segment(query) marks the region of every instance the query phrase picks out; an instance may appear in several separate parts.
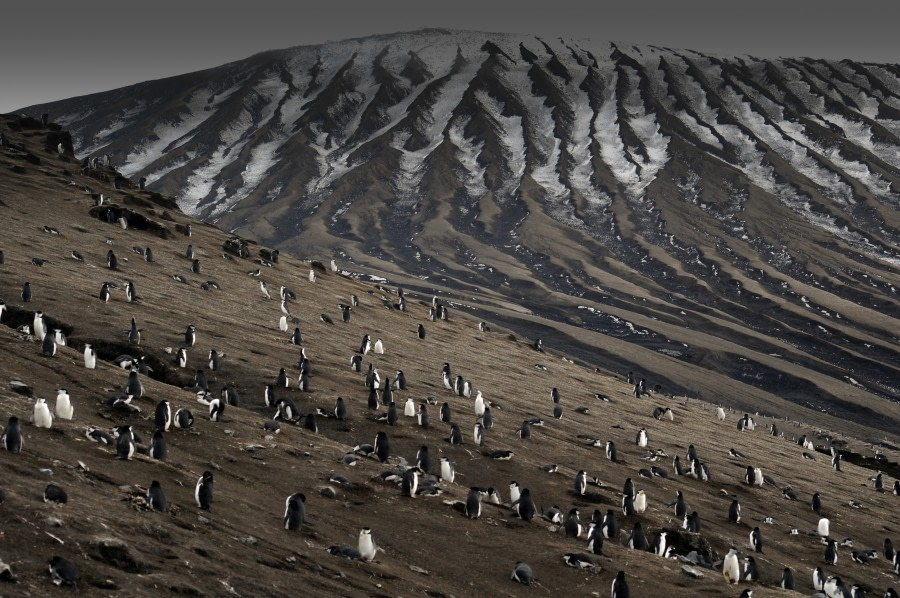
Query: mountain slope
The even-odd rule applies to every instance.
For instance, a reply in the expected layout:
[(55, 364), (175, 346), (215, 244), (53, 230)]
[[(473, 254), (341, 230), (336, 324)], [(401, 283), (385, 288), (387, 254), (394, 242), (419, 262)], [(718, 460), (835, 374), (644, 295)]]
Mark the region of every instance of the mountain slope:
[[(900, 160), (900, 75), (896, 66), (803, 59), (766, 60), (597, 42), (468, 32), (427, 30), (269, 52), (211, 70), (27, 109), (31, 115), (47, 111), (72, 130), (77, 155), (106, 155), (130, 178), (146, 177), (149, 188), (175, 195), (185, 212), (298, 256), (335, 257), (414, 289), (472, 303), (516, 331), (543, 339), (613, 372), (640, 371), (668, 390), (715, 398), (722, 383), (740, 382), (739, 391), (725, 400), (741, 409), (757, 409), (766, 395), (888, 430), (900, 422), (882, 417), (900, 399), (898, 346), (900, 217), (897, 189)], [(696, 371), (712, 372), (714, 384), (697, 383)], [(568, 324), (596, 333), (586, 337)]]
[[(895, 532), (896, 495), (874, 490), (869, 478), (882, 469), (886, 489), (900, 476), (897, 428), (874, 451), (870, 438), (882, 433), (826, 414), (806, 411), (815, 423), (756, 416), (757, 430), (736, 431), (741, 413), (728, 410), (719, 421), (714, 404), (656, 391), (634, 399), (629, 383), (547, 350), (500, 327), (481, 332), (476, 320), (451, 307), (449, 320), (428, 321), (431, 298), (407, 292), (407, 311), (385, 308), (400, 301), (396, 289), (357, 280), (287, 255), (272, 263), (270, 249), (245, 238), (246, 258), (239, 255), (237, 237), (180, 213), (171, 198), (125, 185), (114, 189), (115, 172), (105, 167), (82, 176), (71, 151), (57, 152), (67, 133), (26, 118), (0, 118), (0, 129), (10, 144), (0, 150), (0, 209), (4, 213), (0, 275), (0, 405), (4, 421), (18, 416), (25, 441), (21, 453), (2, 450), (0, 556), (19, 583), (0, 582), (2, 595), (62, 595), (70, 589), (53, 586), (46, 564), (54, 554), (71, 560), (81, 573), (80, 590), (151, 597), (166, 594), (266, 596), (337, 595), (521, 596), (525, 588), (508, 579), (516, 560), (530, 563), (541, 589), (565, 595), (606, 595), (616, 570), (625, 570), (633, 594), (718, 595), (751, 586), (755, 596), (809, 595), (814, 566), (881, 594), (897, 580), (884, 558), (865, 566), (851, 561), (849, 550), (875, 550)], [(538, 507), (578, 508), (585, 524), (594, 509), (616, 512), (622, 532), (605, 542), (598, 572), (566, 568), (561, 555), (586, 550), (584, 534), (576, 540), (545, 520), (522, 521), (511, 514), (508, 485), (513, 479), (530, 490)], [(727, 589), (719, 571), (701, 566), (702, 580), (684, 575), (681, 562), (623, 546), (634, 523), (641, 523), (649, 539), (663, 529), (682, 558), (694, 550), (714, 563), (733, 545), (744, 555), (752, 527), (761, 527), (766, 549), (756, 556), (761, 582)], [(162, 399), (194, 413), (193, 427), (164, 431), (169, 457), (163, 462), (139, 452), (129, 461), (85, 437), (87, 427), (133, 426), (147, 444), (154, 433), (154, 409)], [(391, 427), (368, 408), (364, 376), (348, 367), (364, 333), (383, 340), (384, 353), (363, 355), (362, 370), (371, 364), (392, 380), (402, 368), (409, 388), (393, 393), (397, 406), (426, 404), (432, 421), (425, 429), (404, 415)], [(379, 477), (413, 462), (423, 444), (429, 447), (433, 474), (443, 456), (455, 463), (456, 480), (438, 483), (442, 496), (403, 498), (398, 484)], [(318, 433), (284, 422), (278, 435), (262, 429), (275, 412), (262, 397), (283, 366), (292, 380), (289, 388), (276, 389), (276, 397), (293, 399), (302, 413), (331, 409), (340, 395), (347, 404), (346, 420), (318, 417)], [(473, 442), (474, 401), (443, 388), (441, 366), (446, 362), (490, 401), (495, 421), (482, 448)], [(296, 387), (301, 350), (279, 326), (278, 289), (284, 284), (297, 296), (289, 305), (311, 367), (307, 392)], [(855, 548), (841, 547), (837, 565), (827, 567), (809, 500), (818, 490), (834, 538), (851, 537)], [(30, 420), (36, 398), (52, 399), (61, 386), (71, 395), (75, 417), (39, 429)], [(113, 361), (122, 354), (144, 358), (154, 371), (138, 375), (145, 393), (130, 400), (137, 413), (108, 403), (125, 390), (128, 373)], [(197, 369), (205, 372), (212, 398), (228, 387), (236, 390), (240, 404), (227, 406), (222, 421), (211, 421), (194, 388)], [(497, 488), (505, 505), (484, 504), (480, 519), (470, 520), (442, 501), (465, 500), (471, 485)], [(369, 527), (382, 550), (370, 564), (327, 554), (331, 545), (354, 545), (363, 527)], [(68, 338), (53, 357), (42, 355), (42, 342), (19, 327), (32, 325), (37, 311)], [(361, 457), (354, 466), (342, 462), (356, 444), (371, 443), (377, 432), (386, 432), (391, 444), (389, 463)], [(294, 492), (305, 493), (308, 521), (299, 533), (283, 530), (285, 499)], [(690, 444), (710, 470), (711, 482), (675, 475), (673, 457), (685, 458)], [(621, 491), (627, 477), (649, 496), (645, 514), (621, 515)], [(683, 533), (670, 505), (679, 490), (702, 521), (700, 533)], [(215, 475), (211, 510), (196, 508), (193, 485), (206, 469)], [(142, 496), (153, 479), (160, 482), (170, 505), (163, 513), (148, 510)], [(449, 427), (437, 415), (444, 401), (464, 434), (462, 446), (448, 443)], [(747, 465), (759, 466), (778, 486), (748, 487), (742, 480)], [(50, 482), (68, 491), (67, 505), (45, 504), (41, 494)], [(187, 347), (187, 368), (174, 363), (190, 324), (196, 327), (196, 344)], [(581, 469), (599, 480), (582, 495), (573, 494), (575, 473)], [(776, 589), (783, 567), (794, 569), (797, 593)], [(582, 434), (618, 445), (616, 463)], [(341, 320), (337, 303), (349, 303), (353, 294), (360, 300), (348, 323)], [(742, 522), (729, 524), (726, 513), (733, 497), (743, 505)], [(97, 369), (85, 369), (82, 354), (88, 342), (98, 351)], [(530, 418), (544, 419), (526, 441), (515, 431)], [(841, 473), (830, 469), (831, 448), (845, 456)], [(552, 388), (559, 391), (562, 418), (552, 419)], [(98, 297), (103, 281), (117, 284), (108, 303)], [(131, 317), (142, 330), (137, 345), (128, 340)], [(512, 449), (511, 460), (494, 460), (484, 452)], [(127, 280), (135, 286), (139, 301), (128, 302), (123, 289)], [(650, 433), (647, 449), (634, 445), (641, 427)], [(641, 477), (640, 470), (656, 466), (668, 476)], [(653, 417), (655, 407), (670, 408), (674, 419)], [(221, 355), (215, 371), (206, 363), (213, 348)], [(19, 298), (24, 281), (31, 282), (31, 301)], [(788, 485), (798, 496), (795, 502), (781, 497)], [(118, 257), (115, 270), (106, 265), (109, 250)], [(348, 478), (346, 486), (329, 481), (334, 473)], [(272, 299), (264, 298), (259, 282), (267, 283)], [(780, 427), (783, 436), (770, 436), (769, 425)], [(723, 398), (737, 386), (721, 385)], [(186, 256), (189, 244), (199, 265)], [(797, 445), (803, 435), (813, 447)]]

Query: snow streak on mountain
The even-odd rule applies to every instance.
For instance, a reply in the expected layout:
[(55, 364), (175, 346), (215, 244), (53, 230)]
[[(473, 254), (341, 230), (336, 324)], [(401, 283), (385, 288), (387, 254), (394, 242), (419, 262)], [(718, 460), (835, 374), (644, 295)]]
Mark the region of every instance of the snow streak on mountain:
[[(122, 173), (178, 198), (183, 210), (236, 232), (308, 257), (344, 259), (407, 278), (406, 285), (473, 298), (523, 332), (545, 327), (546, 336), (611, 369), (651, 369), (680, 391), (703, 391), (688, 364), (820, 409), (864, 418), (866, 399), (898, 401), (900, 372), (898, 353), (900, 262), (900, 66), (839, 61), (709, 56), (690, 51), (514, 35), (427, 30), (267, 52), (219, 68), (27, 109), (32, 115), (46, 111), (73, 132), (78, 155), (109, 155)], [(567, 325), (604, 334), (586, 341)], [(522, 318), (520, 304), (539, 320)]]

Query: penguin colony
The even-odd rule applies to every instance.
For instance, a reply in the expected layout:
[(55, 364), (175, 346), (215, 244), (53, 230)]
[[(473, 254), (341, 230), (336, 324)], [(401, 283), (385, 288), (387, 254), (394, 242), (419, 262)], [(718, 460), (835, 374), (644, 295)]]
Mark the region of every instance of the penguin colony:
[[(252, 483), (272, 485), (272, 504), (254, 507), (269, 512), (272, 529), (310, 539), (327, 554), (381, 567), (405, 559), (427, 570), (429, 556), (405, 549), (411, 528), (390, 529), (374, 508), (399, 510), (412, 527), (419, 512), (441, 512), (441, 525), (477, 533), (477, 526), (499, 525), (521, 545), (519, 553), (447, 544), (444, 549), (491, 562), (497, 578), (553, 590), (567, 567), (592, 574), (599, 595), (638, 596), (658, 580), (631, 572), (632, 563), (641, 572), (684, 565), (748, 590), (765, 587), (817, 591), (826, 596), (888, 595), (899, 573), (892, 544), (859, 543), (864, 532), (845, 523), (847, 511), (868, 510), (879, 533), (899, 504), (896, 479), (841, 462), (841, 447), (811, 434), (801, 444), (784, 430), (770, 437), (762, 418), (649, 392), (645, 383), (593, 376), (558, 358), (540, 341), (507, 342), (508, 371), (499, 355), (482, 356), (491, 365), (461, 360), (456, 344), (482, 342), (495, 349), (504, 337), (482, 324), (450, 318), (447, 304), (406, 296), (401, 289), (364, 285), (290, 259), (274, 260), (201, 225), (177, 227), (180, 234), (166, 241), (138, 229), (85, 220), (111, 243), (81, 243), (78, 232), (59, 221), (39, 248), (41, 267), (21, 247), (5, 246), (0, 324), (28, 313), (28, 332), (3, 331), (4, 364), (20, 359), (50, 372), (28, 400), (14, 392), (1, 395), (7, 415), (0, 443), (4, 460), (57, 470), (52, 482), (5, 488), (3, 509), (35, 499), (64, 525), (47, 533), (65, 540), (67, 515), (88, 490), (66, 472), (99, 470), (134, 489), (107, 496), (109, 510), (122, 506), (122, 495), (158, 528), (191, 514), (191, 526), (225, 525), (238, 526), (232, 536), (249, 539), (232, 505), (248, 482), (229, 474), (233, 458), (330, 462), (328, 477), (303, 483), (261, 475)], [(98, 566), (63, 542), (48, 546), (42, 568), (49, 584), (81, 586)], [(261, 339), (232, 337), (229, 324), (204, 311), (206, 297), (229, 294), (242, 330), (255, 330)], [(77, 442), (95, 447), (89, 463), (54, 464), (38, 457), (51, 446)], [(815, 481), (790, 480), (767, 462), (770, 450), (817, 468)], [(321, 516), (329, 500), (360, 500), (365, 504), (348, 516), (358, 527)], [(91, 279), (83, 294), (54, 285), (54, 273)], [(706, 418), (714, 437), (683, 437), (687, 418)], [(211, 439), (228, 439), (230, 457), (195, 457)], [(604, 392), (593, 395), (558, 372), (590, 377)], [(800, 552), (815, 568), (784, 567), (785, 552)], [(522, 465), (548, 458), (560, 441), (568, 447), (558, 464)], [(28, 577), (34, 564), (13, 559), (10, 576)], [(121, 530), (131, 548), (141, 550), (142, 535)], [(193, 309), (166, 307), (175, 293)], [(93, 205), (92, 197), (70, 192), (70, 201)], [(73, 321), (71, 313), (89, 314), (90, 324)], [(61, 304), (60, 296), (83, 305), (75, 310)], [(250, 366), (244, 352), (265, 354)], [(110, 203), (122, 196), (104, 187)], [(703, 551), (701, 537), (712, 543), (713, 552)], [(306, 556), (308, 543), (293, 541)]]

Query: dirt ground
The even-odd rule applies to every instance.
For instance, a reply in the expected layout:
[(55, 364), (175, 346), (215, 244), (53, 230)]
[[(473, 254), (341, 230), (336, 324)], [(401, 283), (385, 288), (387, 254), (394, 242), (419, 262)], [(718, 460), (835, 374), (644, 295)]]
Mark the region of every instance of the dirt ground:
[[(46, 596), (72, 590), (53, 586), (47, 564), (54, 555), (71, 559), (80, 573), (79, 589), (99, 596), (217, 595), (518, 596), (527, 595), (608, 596), (615, 573), (623, 569), (634, 596), (737, 596), (748, 586), (756, 598), (811, 594), (814, 567), (880, 594), (900, 582), (883, 555), (866, 566), (852, 561), (851, 550), (880, 550), (885, 537), (900, 545), (898, 495), (876, 492), (869, 478), (882, 469), (888, 491), (898, 475), (897, 435), (886, 436), (883, 447), (859, 440), (836, 425), (830, 429), (756, 416), (757, 430), (738, 432), (732, 410), (720, 422), (713, 404), (656, 393), (634, 398), (626, 381), (578, 364), (497, 327), (481, 333), (477, 322), (453, 310), (448, 321), (429, 321), (430, 298), (406, 297), (406, 311), (386, 308), (399, 302), (397, 290), (359, 281), (285, 254), (270, 267), (257, 262), (268, 252), (248, 240), (249, 257), (231, 256), (230, 234), (182, 215), (170, 201), (133, 188), (120, 189), (82, 173), (77, 159), (44, 150), (48, 129), (13, 130), (5, 119), (0, 126), (12, 146), (0, 151), (0, 250), (0, 295), (6, 306), (0, 325), (0, 418), (19, 417), (25, 444), (20, 454), (1, 450), (0, 557), (17, 581), (0, 583), (0, 596)], [(566, 567), (563, 554), (587, 551), (586, 537), (566, 538), (563, 529), (539, 517), (524, 523), (509, 508), (509, 482), (530, 490), (538, 510), (578, 508), (586, 526), (595, 510), (616, 512), (622, 537), (606, 541), (594, 571)], [(649, 539), (667, 529), (680, 556), (701, 548), (716, 562), (734, 545), (742, 558), (750, 554), (749, 533), (759, 526), (765, 549), (756, 558), (762, 580), (728, 587), (718, 569), (698, 567), (704, 578), (686, 576), (682, 561), (624, 547), (633, 523), (640, 522)], [(160, 462), (139, 451), (131, 460), (116, 459), (116, 449), (89, 440), (86, 429), (131, 425), (148, 445), (154, 432), (154, 408), (162, 399), (194, 413), (193, 427), (164, 432), (169, 458)], [(401, 369), (409, 386), (393, 393), (400, 414), (394, 427), (375, 420), (362, 374), (349, 369), (364, 333), (383, 341), (385, 354), (362, 356), (363, 372), (370, 364), (393, 382)], [(398, 483), (380, 480), (381, 473), (415, 463), (416, 450), (428, 445), (432, 474), (439, 474), (441, 457), (456, 464), (455, 483), (439, 482), (440, 496), (403, 497)], [(292, 387), (276, 389), (276, 398), (292, 398), (302, 414), (331, 409), (340, 395), (348, 406), (345, 420), (317, 416), (318, 433), (283, 421), (278, 435), (262, 429), (276, 409), (264, 406), (264, 390), (284, 367)], [(474, 401), (443, 388), (441, 366), (446, 362), (490, 402), (495, 421), (481, 448), (473, 441)], [(152, 368), (134, 414), (109, 405), (109, 398), (123, 391), (129, 374), (112, 362), (119, 354), (143, 355)], [(204, 370), (213, 396), (233, 384), (241, 405), (225, 407), (223, 421), (211, 421), (192, 388), (196, 369)], [(32, 335), (16, 330), (38, 311), (65, 333), (69, 344), (48, 358)], [(58, 387), (71, 394), (75, 417), (39, 429), (31, 423), (35, 397), (54, 404)], [(809, 499), (819, 491), (833, 538), (854, 545), (840, 548), (836, 566), (827, 565)], [(484, 504), (480, 519), (470, 520), (446, 502), (466, 499), (470, 486), (494, 486), (505, 504)], [(359, 531), (367, 526), (381, 549), (372, 563), (329, 555), (330, 545), (356, 546)], [(692, 443), (711, 473), (710, 482), (675, 475), (672, 460)], [(341, 459), (358, 444), (372, 443), (380, 430), (391, 441), (388, 464), (364, 456), (348, 466)], [(307, 520), (301, 531), (285, 531), (282, 520), (287, 496), (305, 493)], [(649, 497), (646, 513), (625, 517), (620, 506), (626, 477)], [(678, 490), (701, 519), (700, 534), (684, 533), (671, 505)], [(208, 513), (195, 505), (194, 485), (206, 470), (214, 474), (214, 499)], [(296, 388), (300, 348), (288, 342), (297, 324), (310, 365), (308, 393)], [(143, 497), (152, 480), (159, 481), (169, 501), (166, 512), (149, 511)], [(97, 218), (96, 201), (85, 185), (128, 220), (129, 228)], [(296, 293), (288, 308), (300, 322), (280, 331), (282, 284)], [(174, 359), (189, 324), (196, 326), (197, 344), (187, 348), (187, 368), (178, 368)], [(509, 579), (517, 560), (531, 565), (537, 582), (530, 589)], [(774, 478), (775, 486), (749, 487), (742, 480), (748, 463)], [(438, 418), (443, 401), (462, 430), (463, 445), (449, 444), (449, 426)], [(428, 405), (429, 428), (402, 414), (407, 399)], [(50, 482), (67, 490), (67, 504), (46, 504), (41, 495)], [(583, 495), (573, 494), (575, 473), (582, 469), (598, 481)], [(584, 436), (616, 443), (619, 462), (613, 463)], [(833, 441), (848, 455), (840, 472), (833, 471), (828, 452)], [(784, 567), (794, 570), (797, 593), (777, 588)], [(82, 354), (86, 342), (98, 351), (97, 369), (85, 369)], [(524, 419), (543, 419), (526, 441), (516, 435)], [(729, 523), (727, 515), (733, 497), (743, 506), (741, 523)], [(107, 304), (97, 298), (103, 281), (117, 283)], [(554, 420), (550, 392), (558, 388), (563, 417)], [(139, 345), (128, 345), (131, 317), (142, 330)], [(640, 468), (663, 467), (668, 477), (642, 478)], [(337, 305), (359, 298), (346, 324)], [(211, 348), (221, 355), (219, 371), (210, 371), (207, 362)], [(132, 280), (140, 300), (127, 302), (124, 282)], [(673, 420), (653, 418), (655, 407), (671, 408)], [(648, 449), (634, 444), (641, 427), (649, 433)], [(492, 450), (513, 450), (511, 460), (491, 459)], [(187, 244), (192, 246), (201, 271), (192, 273)], [(133, 248), (152, 248), (154, 260), (148, 263)], [(801, 434), (814, 441), (815, 451), (796, 444)], [(117, 270), (105, 267), (110, 249), (118, 258)], [(33, 290), (30, 303), (20, 294), (26, 280)], [(328, 481), (335, 473), (348, 479), (346, 486)], [(796, 502), (782, 497), (787, 486), (797, 494)], [(259, 282), (266, 282), (272, 299), (263, 298)], [(648, 450), (661, 455), (653, 462), (642, 460)], [(774, 423), (785, 437), (769, 434)], [(729, 457), (731, 447), (746, 457)]]

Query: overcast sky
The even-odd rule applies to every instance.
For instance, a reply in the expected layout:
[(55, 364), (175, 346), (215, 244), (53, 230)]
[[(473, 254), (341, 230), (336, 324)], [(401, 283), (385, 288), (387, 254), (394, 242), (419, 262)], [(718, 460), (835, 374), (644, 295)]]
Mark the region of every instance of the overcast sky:
[(140, 3), (129, 0), (50, 0), (40, 3), (20, 1), (4, 4), (0, 26), (0, 113), (32, 105), (216, 66), (266, 50), (431, 27), (534, 34), (649, 44), (723, 54), (750, 54), (763, 57), (800, 56), (900, 63), (900, 2), (885, 0), (745, 0), (620, 0), (610, 3), (593, 0), (518, 0), (506, 3), (487, 0), (321, 0), (314, 2), (282, 0), (150, 0)]

